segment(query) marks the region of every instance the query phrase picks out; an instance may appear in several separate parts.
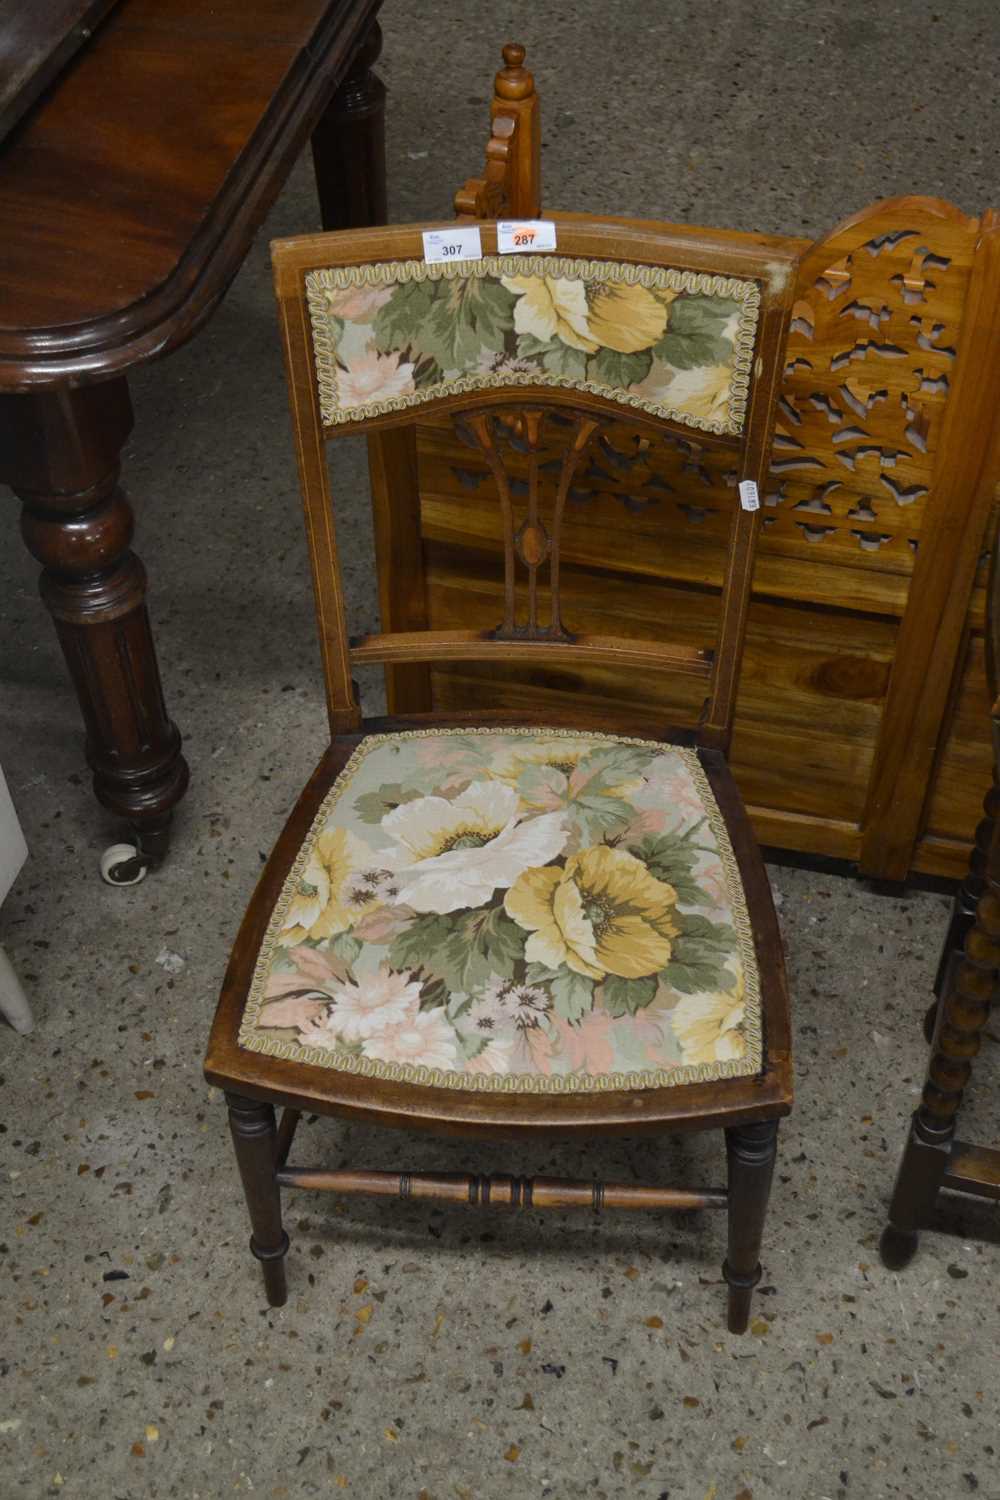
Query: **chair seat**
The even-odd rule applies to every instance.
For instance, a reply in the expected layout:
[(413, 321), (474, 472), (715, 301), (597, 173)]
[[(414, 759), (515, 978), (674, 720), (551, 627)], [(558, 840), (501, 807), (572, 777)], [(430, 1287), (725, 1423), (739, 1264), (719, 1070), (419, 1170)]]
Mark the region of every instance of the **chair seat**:
[(285, 1082), (292, 1064), (437, 1089), (561, 1094), (655, 1089), (756, 1076), (765, 1066), (759, 967), (750, 912), (727, 821), (698, 752), (677, 745), (574, 729), (457, 727), (370, 733), (361, 738), (328, 789), (287, 867), (254, 961), (238, 1027), (238, 1048), (282, 1061)]

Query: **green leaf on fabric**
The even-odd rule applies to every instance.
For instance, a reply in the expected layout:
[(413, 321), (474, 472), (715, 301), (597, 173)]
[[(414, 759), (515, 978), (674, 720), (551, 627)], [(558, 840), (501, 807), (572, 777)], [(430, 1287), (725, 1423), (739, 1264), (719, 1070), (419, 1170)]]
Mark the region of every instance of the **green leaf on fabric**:
[(736, 933), (730, 924), (713, 922), (699, 915), (678, 912), (677, 917), (682, 929), (681, 933), (674, 941), (671, 960), (661, 972), (663, 979), (675, 989), (683, 993), (715, 992), (729, 988), (733, 982), (733, 973), (723, 962), (736, 950)]
[(656, 995), (658, 985), (656, 977), (652, 976), (635, 979), (627, 979), (608, 974), (602, 984), (603, 1006), (611, 1016), (618, 1017), (633, 1015), (650, 1004)]
[(678, 912), (677, 916), (682, 928), (681, 936), (676, 940), (677, 944), (697, 944), (724, 957), (729, 956), (736, 948), (736, 934), (734, 928), (728, 923), (714, 922), (707, 918), (696, 914)]
[(421, 989), (419, 1005), (421, 1011), (446, 1006), (449, 999), (449, 991), (443, 980), (436, 978), (424, 983)]
[(438, 289), (439, 283), (414, 281), (398, 284), (388, 302), (378, 309), (373, 324), (375, 348), (381, 352), (402, 351), (412, 346), (422, 348), (418, 336), (425, 324)]
[(649, 764), (649, 753), (636, 747), (616, 745), (595, 750), (582, 759), (578, 768), (579, 773), (587, 776), (586, 789), (591, 792), (609, 790), (625, 781), (641, 776)]
[(361, 941), (345, 932), (335, 935), (329, 942), (329, 951), (349, 964), (353, 964), (361, 953), (363, 945)]
[(404, 789), (401, 783), (385, 783), (376, 791), (364, 793), (355, 799), (354, 806), (356, 814), (362, 822), (369, 824), (379, 824), (384, 816), (398, 806), (416, 799), (421, 795), (418, 791)]
[(435, 960), (452, 932), (453, 918), (436, 914), (418, 915), (402, 932), (394, 937), (389, 948), (388, 961), (390, 967), (398, 971), (420, 969), (440, 975), (440, 970)]
[(450, 991), (472, 993), (485, 987), (493, 976), (512, 979), (516, 963), (523, 960), (524, 947), (528, 934), (507, 916), (501, 905), (488, 908), (442, 915), (432, 914), (418, 916), (392, 943), (389, 953), (390, 966), (397, 969), (419, 968), (442, 981)]
[(584, 351), (572, 348), (557, 337), (546, 341), (528, 333), (523, 333), (518, 336), (516, 351), (518, 358), (539, 361), (546, 373), (578, 381), (586, 379), (587, 356)]
[(568, 810), (585, 842), (600, 842), (613, 830), (630, 822), (634, 815), (634, 808), (622, 799), (598, 792), (593, 795), (585, 793), (573, 799), (568, 805)]
[(499, 353), (504, 350), (506, 333), (513, 328), (514, 295), (499, 283), (478, 278), (445, 283), (442, 294), (431, 304), (421, 325), (414, 332), (411, 339), (412, 347), (437, 361), (444, 371), (465, 369), (476, 364), (482, 353)]
[(525, 978), (527, 984), (547, 987), (553, 999), (553, 1007), (556, 1014), (568, 1022), (578, 1022), (593, 1006), (594, 980), (568, 969), (552, 970), (541, 964), (529, 964)]
[(697, 883), (693, 873), (700, 847), (692, 841), (696, 827), (683, 835), (668, 833), (647, 836), (633, 851), (645, 864), (654, 877), (673, 886), (677, 892), (678, 900), (685, 905), (714, 905), (714, 898)]
[(615, 388), (626, 388), (645, 379), (652, 365), (652, 354), (648, 349), (634, 353), (623, 353), (607, 348), (602, 348), (588, 362), (588, 374), (590, 379)]
[(413, 377), (415, 388), (419, 389), (438, 384), (443, 380), (443, 372), (437, 361), (431, 358), (421, 357), (415, 365)]
[(654, 355), (676, 369), (689, 369), (720, 364), (731, 358), (733, 345), (721, 335), (725, 324), (739, 304), (731, 300), (694, 295), (688, 296), (682, 294), (670, 306), (665, 334), (654, 348)]
[(716, 993), (726, 986), (726, 976), (729, 972), (720, 965), (711, 962), (683, 961), (679, 958), (674, 958), (661, 972), (663, 979), (676, 991), (686, 994), (703, 993)]

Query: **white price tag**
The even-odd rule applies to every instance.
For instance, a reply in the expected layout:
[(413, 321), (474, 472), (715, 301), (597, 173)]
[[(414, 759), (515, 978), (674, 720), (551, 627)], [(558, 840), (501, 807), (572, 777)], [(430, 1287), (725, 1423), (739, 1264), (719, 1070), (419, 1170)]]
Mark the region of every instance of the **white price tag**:
[(759, 509), (759, 501), (757, 485), (754, 481), (746, 480), (739, 483), (739, 492), (741, 505), (744, 510), (755, 511)]
[(556, 233), (555, 224), (551, 221), (499, 221), (497, 225), (497, 247), (500, 254), (556, 250)]
[(456, 225), (446, 230), (428, 231), (423, 233), (424, 257), (428, 264), (482, 259), (480, 231), (478, 225)]

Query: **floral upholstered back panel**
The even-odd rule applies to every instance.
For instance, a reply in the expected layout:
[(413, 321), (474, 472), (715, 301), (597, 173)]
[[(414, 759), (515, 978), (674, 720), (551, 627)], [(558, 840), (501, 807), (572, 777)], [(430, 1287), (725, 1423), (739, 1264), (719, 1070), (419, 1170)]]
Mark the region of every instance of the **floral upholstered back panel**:
[(439, 397), (491, 388), (527, 386), (556, 387), (595, 394), (629, 408), (719, 434), (739, 434), (743, 429), (759, 310), (759, 287), (751, 281), (646, 265), (539, 256), (511, 256), (440, 265), (408, 261), (315, 270), (306, 277), (322, 419), (327, 426), (421, 406)]
[(257, 1052), (357, 1073), (460, 1088), (553, 1091), (656, 1087), (755, 1073), (763, 1065), (759, 989), (752, 936), (739, 874), (721, 815), (695, 752), (661, 743), (555, 730), (424, 730), (365, 738), (329, 792), (283, 888), (260, 953), (240, 1033), (240, 1044)]

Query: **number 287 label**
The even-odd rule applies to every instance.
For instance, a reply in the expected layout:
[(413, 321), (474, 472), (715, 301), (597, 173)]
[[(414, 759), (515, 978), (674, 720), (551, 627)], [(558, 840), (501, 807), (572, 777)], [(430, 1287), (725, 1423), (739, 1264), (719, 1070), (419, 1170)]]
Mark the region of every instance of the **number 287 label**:
[(499, 221), (497, 225), (497, 248), (499, 254), (524, 253), (554, 250), (556, 246), (556, 235), (555, 224), (551, 221)]

